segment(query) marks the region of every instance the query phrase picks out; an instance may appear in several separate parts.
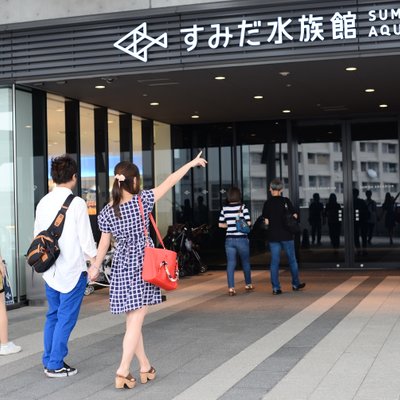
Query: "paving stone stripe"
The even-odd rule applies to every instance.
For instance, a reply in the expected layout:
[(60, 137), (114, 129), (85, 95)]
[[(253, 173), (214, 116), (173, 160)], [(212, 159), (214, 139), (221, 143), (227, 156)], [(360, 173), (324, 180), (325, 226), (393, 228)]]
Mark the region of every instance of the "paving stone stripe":
[(353, 276), (323, 296), (269, 333), (252, 344), (231, 359), (224, 363), (174, 398), (174, 400), (212, 400), (217, 399), (267, 358), (309, 325), (320, 316), (328, 310), (368, 278), (368, 276)]
[[(212, 278), (202, 283), (191, 285), (167, 294), (168, 300), (162, 304), (149, 308), (149, 313), (145, 321), (145, 325), (149, 324), (160, 319), (165, 318), (182, 310), (196, 305), (220, 296), (226, 285), (226, 277), (219, 274), (216, 278)], [(96, 337), (100, 337), (97, 333), (123, 323), (125, 323), (125, 315), (112, 315), (107, 311), (85, 318), (80, 318), (71, 336), (70, 342), (89, 335), (93, 336), (93, 343), (96, 343)], [(14, 355), (0, 358), (0, 367), (42, 352), (43, 350), (43, 333), (40, 331), (16, 339), (19, 345), (23, 346), (23, 351)], [(5, 378), (18, 372), (15, 368), (1, 372), (1, 378)], [(253, 277), (264, 275), (264, 271), (253, 272)], [(19, 364), (19, 370), (22, 371), (27, 367), (23, 364)], [(236, 279), (238, 284), (243, 282), (243, 279)]]
[[(273, 388), (264, 396), (262, 400), (320, 400), (353, 399), (363, 381), (388, 337), (399, 320), (400, 310), (398, 306), (400, 299), (400, 277), (393, 277), (389, 276), (377, 286), (324, 338)], [(397, 400), (399, 395), (400, 383), (391, 387), (397, 390), (395, 397), (391, 391), (391, 397), (382, 397), (380, 393), (374, 393), (374, 399)], [(375, 385), (375, 390), (380, 387)]]

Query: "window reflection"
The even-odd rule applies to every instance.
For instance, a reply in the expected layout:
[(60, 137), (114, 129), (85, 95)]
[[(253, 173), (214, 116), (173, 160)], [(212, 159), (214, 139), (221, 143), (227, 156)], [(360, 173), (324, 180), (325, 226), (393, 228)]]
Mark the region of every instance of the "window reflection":
[(80, 136), (81, 158), (81, 172), (80, 170), (82, 195), (87, 204), (89, 215), (95, 215), (97, 210), (96, 203), (96, 187), (95, 164), (95, 140), (94, 117), (94, 108), (92, 105), (81, 103), (80, 106)]
[(142, 120), (138, 117), (132, 116), (132, 141), (133, 147), (132, 151), (133, 157), (133, 162), (138, 168), (141, 176), (142, 176), (143, 170), (142, 146)]
[(47, 93), (47, 119), (48, 141), (48, 161), (49, 169), (48, 167), (49, 174), (48, 178), (49, 182), (49, 192), (54, 186), (50, 173), (51, 159), (66, 153), (65, 119), (65, 98)]
[(120, 146), (120, 140), (119, 117), (119, 113), (115, 111), (109, 110), (108, 113), (108, 138), (109, 160), (109, 190), (111, 191), (112, 186), (114, 179), (114, 169), (115, 165), (121, 161)]

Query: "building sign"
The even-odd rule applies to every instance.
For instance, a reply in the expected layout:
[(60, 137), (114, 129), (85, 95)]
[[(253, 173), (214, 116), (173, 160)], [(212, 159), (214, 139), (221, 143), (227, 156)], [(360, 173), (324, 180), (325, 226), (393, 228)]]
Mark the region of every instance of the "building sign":
[[(339, 42), (353, 41), (357, 42), (360, 38), (368, 38), (372, 40), (382, 39), (393, 36), (400, 36), (400, 8), (393, 8), (389, 9), (372, 9), (360, 12), (349, 10), (334, 11), (330, 16), (311, 13), (301, 15), (297, 18), (290, 18), (279, 16), (269, 20), (263, 19), (253, 19), (242, 18), (233, 23), (226, 24), (212, 23), (208, 25), (198, 23), (188, 26), (183, 26), (185, 22), (181, 23), (182, 27), (174, 35), (178, 34), (185, 52), (195, 54), (201, 45), (213, 50), (235, 47), (239, 48), (262, 48), (269, 49), (291, 43), (295, 46), (327, 41)], [(154, 37), (148, 34), (148, 22), (144, 22), (118, 40), (114, 45), (118, 49), (143, 62), (147, 62), (149, 58), (149, 51), (154, 45), (168, 50), (168, 39), (170, 32), (165, 32)], [(359, 25), (359, 20), (368, 22), (363, 24), (362, 31)]]

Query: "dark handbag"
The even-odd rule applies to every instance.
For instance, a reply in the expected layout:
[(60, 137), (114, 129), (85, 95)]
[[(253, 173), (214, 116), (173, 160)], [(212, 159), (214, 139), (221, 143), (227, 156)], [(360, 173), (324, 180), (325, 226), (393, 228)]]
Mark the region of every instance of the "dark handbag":
[(286, 228), (291, 234), (296, 234), (300, 233), (300, 225), (297, 219), (293, 217), (293, 215), (290, 211), (288, 207), (286, 200), (285, 202), (284, 222), (285, 229)]
[(240, 209), (240, 213), (237, 217), (236, 220), (236, 227), (237, 231), (243, 233), (247, 234), (250, 233), (250, 227), (247, 223), (247, 222), (242, 215), (241, 217), (240, 214), (244, 215), (243, 214), (243, 204)]
[[(0, 273), (0, 279), (2, 279), (2, 285), (4, 290), (5, 300), (5, 304), (8, 305), (13, 305), (14, 303), (14, 298), (11, 286), (7, 268), (6, 263), (3, 259), (3, 262), (5, 266), (5, 275), (3, 278)], [(1, 284), (0, 287), (1, 289)]]
[(265, 218), (261, 214), (256, 220), (253, 225), (250, 234), (252, 239), (259, 240), (267, 240), (268, 236), (268, 233), (269, 225), (265, 223)]
[(149, 217), (155, 231), (158, 239), (162, 246), (162, 248), (155, 248), (150, 246), (149, 234), (146, 227), (143, 206), (140, 196), (138, 196), (138, 200), (141, 214), (144, 225), (144, 231), (146, 242), (144, 253), (142, 276), (143, 280), (161, 288), (165, 290), (174, 290), (178, 287), (179, 271), (177, 261), (177, 253), (171, 250), (166, 249), (157, 226), (151, 213), (149, 213)]
[(65, 216), (70, 204), (75, 196), (71, 193), (65, 201), (49, 228), (40, 232), (39, 234), (34, 237), (27, 251), (27, 263), (38, 273), (42, 273), (46, 271), (54, 264), (60, 253), (60, 249), (58, 244), (58, 240), (61, 236), (65, 220)]

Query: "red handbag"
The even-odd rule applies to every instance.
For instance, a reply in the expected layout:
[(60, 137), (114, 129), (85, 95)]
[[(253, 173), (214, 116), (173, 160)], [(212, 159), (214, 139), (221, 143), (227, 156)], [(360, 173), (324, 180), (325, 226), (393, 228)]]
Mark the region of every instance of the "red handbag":
[(149, 234), (146, 227), (143, 206), (140, 196), (138, 196), (138, 200), (142, 219), (144, 223), (144, 230), (146, 241), (146, 245), (144, 251), (144, 256), (142, 274), (142, 279), (165, 290), (175, 290), (178, 286), (179, 273), (177, 261), (177, 253), (173, 251), (166, 249), (157, 226), (151, 213), (149, 213), (149, 217), (155, 231), (158, 239), (162, 246), (162, 248), (155, 248), (150, 246)]

